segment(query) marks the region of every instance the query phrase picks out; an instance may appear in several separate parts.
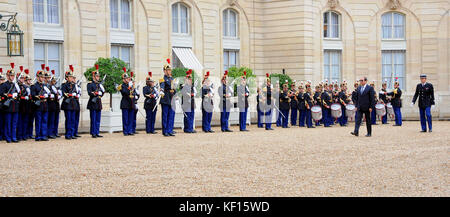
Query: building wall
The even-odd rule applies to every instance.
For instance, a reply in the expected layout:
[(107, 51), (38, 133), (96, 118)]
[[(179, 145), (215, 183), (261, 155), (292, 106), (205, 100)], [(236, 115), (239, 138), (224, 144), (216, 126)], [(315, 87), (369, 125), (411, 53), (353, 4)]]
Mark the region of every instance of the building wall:
[[(233, 8), (238, 14), (240, 48), (239, 63), (251, 67), (257, 75), (262, 76), (266, 73), (280, 73), (284, 68), (287, 74), (297, 80), (312, 80), (314, 84), (323, 80), (323, 51), (327, 43), (323, 38), (323, 13), (331, 9), (340, 14), (342, 57), (342, 78), (351, 83), (364, 74), (375, 81), (378, 90), (381, 83), (381, 14), (392, 10), (389, 6), (392, 0), (200, 0), (180, 0), (185, 4), (190, 8), (190, 24), (192, 28), (193, 51), (206, 70), (214, 76), (220, 76), (223, 72), (223, 62), (222, 11), (227, 8)], [(440, 0), (399, 0), (400, 6), (393, 10), (405, 14), (406, 20), (406, 81), (404, 99), (404, 108), (405, 118), (417, 117), (417, 111), (408, 105), (420, 73), (428, 73), (429, 81), (435, 85), (438, 106), (433, 110), (434, 114), (442, 118), (450, 118), (450, 72), (449, 68), (450, 56), (449, 46), (450, 38), (450, 29), (449, 2)], [(65, 71), (71, 63), (75, 67), (76, 75), (81, 77), (81, 72), (93, 65), (98, 57), (109, 57), (111, 53), (112, 30), (110, 29), (109, 0), (62, 0), (62, 26), (64, 33), (62, 64)], [(143, 81), (148, 71), (152, 71), (156, 77), (162, 76), (162, 67), (166, 58), (170, 58), (172, 53), (171, 14), (171, 5), (179, 0), (132, 0), (132, 30), (134, 38), (132, 69), (136, 72), (138, 81)], [(0, 0), (0, 14), (8, 14), (18, 12), (17, 20), (25, 35), (25, 57), (6, 57), (6, 33), (0, 33), (0, 67), (7, 69), (10, 61), (32, 69), (34, 60), (34, 39), (33, 8), (32, 1), (22, 0)], [(86, 112), (83, 119), (88, 120)], [(336, 3), (332, 8), (329, 3)]]

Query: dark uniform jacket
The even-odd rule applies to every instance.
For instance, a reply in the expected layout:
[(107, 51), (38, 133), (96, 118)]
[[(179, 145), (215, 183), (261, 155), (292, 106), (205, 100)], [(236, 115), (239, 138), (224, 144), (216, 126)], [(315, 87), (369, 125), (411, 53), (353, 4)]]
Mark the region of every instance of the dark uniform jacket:
[(313, 96), (315, 106), (316, 105), (321, 105), (321, 93), (319, 92), (315, 92)]
[(63, 101), (61, 105), (61, 109), (67, 111), (76, 111), (78, 105), (76, 97), (77, 97), (76, 94), (74, 96), (73, 93), (76, 93), (76, 88), (74, 83), (70, 82), (66, 82), (62, 84), (61, 89), (63, 96)]
[(248, 108), (249, 106), (248, 100), (249, 94), (248, 86), (246, 85), (239, 85), (237, 89), (238, 95), (238, 106), (245, 106), (245, 108)]
[(20, 93), (20, 98), (19, 113), (23, 114), (27, 114), (32, 113), (29, 111), (32, 111), (32, 105), (30, 104), (31, 100), (31, 88), (24, 84), (19, 84), (21, 95)]
[(143, 95), (145, 96), (144, 105), (144, 109), (147, 110), (153, 110), (156, 104), (156, 99), (158, 96), (158, 95), (157, 91), (155, 87), (151, 87), (147, 85), (148, 86), (143, 87)]
[(350, 101), (348, 98), (347, 94), (345, 93), (347, 92), (341, 91), (339, 93), (339, 100), (340, 98), (339, 102), (343, 108), (344, 104), (340, 101), (342, 100), (345, 104), (348, 104)]
[(288, 92), (281, 92), (280, 97), (280, 104), (279, 109), (282, 110), (288, 110), (290, 109), (290, 105), (289, 101), (290, 97), (288, 96)]
[[(165, 75), (161, 82), (160, 83), (160, 88), (164, 90), (164, 96), (161, 98), (160, 103), (166, 105), (171, 105), (171, 103), (172, 99), (176, 92), (176, 90), (172, 88), (173, 77), (169, 77)], [(173, 88), (175, 88), (174, 86)]]
[(298, 105), (297, 109), (302, 110), (306, 110), (305, 93), (301, 93), (299, 92), (298, 96), (297, 94)]
[[(230, 108), (227, 108), (229, 109), (232, 107), (230, 99), (226, 97), (227, 92), (229, 87), (229, 86), (222, 83), (222, 85), (218, 90), (219, 96), (220, 96), (222, 100), (221, 99), (220, 104), (221, 112), (223, 109), (227, 109), (226, 106), (228, 105)], [(231, 95), (232, 94), (230, 90), (228, 93)]]
[[(298, 96), (295, 96), (295, 92), (296, 92), (295, 90), (291, 90), (292, 93), (294, 93), (291, 97), (291, 103), (290, 101), (291, 109), (298, 109), (298, 105), (299, 107), (298, 103), (300, 102), (300, 100)], [(297, 100), (294, 99), (297, 97)]]
[(36, 111), (45, 112), (49, 111), (48, 110), (48, 104), (47, 100), (44, 96), (46, 93), (44, 89), (44, 86), (45, 84), (37, 82), (31, 86), (31, 93), (34, 103)]
[[(321, 95), (322, 109), (330, 109), (331, 103), (332, 105), (332, 97), (328, 91), (323, 91)], [(325, 105), (329, 107), (329, 108), (326, 108)]]
[[(87, 109), (92, 110), (102, 110), (102, 101), (101, 96), (98, 95), (98, 93), (102, 91), (100, 87), (100, 83), (96, 82), (92, 82), (88, 84), (87, 85), (87, 92), (89, 96), (89, 100), (87, 105)], [(103, 96), (103, 91), (102, 94)]]
[(120, 92), (122, 96), (120, 107), (120, 109), (134, 109), (134, 97), (131, 92), (131, 87), (129, 90), (129, 85), (126, 83), (122, 83), (121, 87)]
[[(19, 112), (19, 107), (20, 103), (19, 101), (20, 97), (20, 93), (15, 86), (15, 83), (8, 81), (7, 81), (1, 85), (0, 88), (1, 97), (4, 98), (3, 103), (3, 110), (4, 112), (13, 113)], [(4, 104), (8, 101), (10, 102), (9, 107)], [(12, 97), (15, 92), (18, 95), (14, 98)]]
[(393, 92), (395, 91), (393, 91), (389, 93), (388, 92), (388, 96), (392, 96), (391, 101), (392, 106), (398, 107), (402, 107), (401, 97), (402, 93), (403, 92), (399, 89), (401, 88), (397, 88), (397, 92), (395, 93)]
[(211, 86), (203, 86), (202, 89), (202, 109), (205, 104), (209, 104), (209, 105), (213, 106), (213, 99), (208, 97), (207, 95), (210, 94), (212, 95), (213, 93)]
[(389, 101), (387, 97), (387, 93), (385, 89), (382, 89), (379, 93), (379, 98), (382, 102), (383, 101), (384, 104), (387, 104)]
[[(310, 94), (311, 93), (306, 92), (303, 94), (303, 98), (305, 103), (305, 109), (310, 110), (314, 105), (312, 98)], [(307, 104), (310, 107), (306, 107)]]
[(416, 89), (412, 102), (415, 103), (418, 97), (419, 101), (419, 107), (422, 108), (430, 107), (431, 105), (435, 105), (434, 90), (433, 85), (430, 83), (425, 83), (423, 86), (420, 82), (416, 87)]
[[(51, 93), (49, 94), (48, 100), (48, 104), (49, 112), (59, 111), (60, 107), (59, 105), (58, 94), (58, 89), (52, 85), (48, 86), (48, 87)], [(50, 95), (51, 94), (53, 94), (54, 98), (51, 98)]]
[(366, 85), (366, 86), (363, 93), (361, 95), (361, 90), (363, 86), (359, 86), (356, 91), (355, 96), (355, 105), (358, 110), (363, 111), (368, 111), (369, 109), (374, 107), (376, 102), (375, 101), (375, 93), (374, 89), (370, 85)]
[(354, 105), (355, 103), (356, 105), (357, 94), (356, 90), (355, 90), (352, 92), (351, 99)]

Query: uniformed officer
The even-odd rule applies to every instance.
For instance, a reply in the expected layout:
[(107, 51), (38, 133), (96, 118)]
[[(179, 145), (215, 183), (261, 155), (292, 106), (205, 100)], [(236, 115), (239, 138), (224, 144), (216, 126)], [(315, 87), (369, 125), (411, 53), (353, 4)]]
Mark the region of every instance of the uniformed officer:
[(262, 100), (263, 98), (261, 90), (258, 86), (257, 88), (257, 93), (256, 97), (257, 107), (257, 126), (258, 128), (262, 128), (264, 127), (262, 119), (264, 118), (264, 113), (261, 109), (262, 104), (263, 104)]
[(184, 115), (184, 132), (187, 133), (196, 133), (194, 127), (195, 105), (195, 103), (194, 98), (196, 93), (195, 90), (192, 79), (192, 70), (188, 70), (186, 73), (184, 84), (181, 84), (181, 92), (182, 108)]
[(65, 115), (65, 139), (69, 140), (72, 139), (77, 139), (75, 132), (76, 119), (77, 99), (78, 95), (75, 80), (74, 74), (74, 69), (72, 65), (69, 65), (70, 70), (65, 73), (66, 82), (61, 85), (61, 91), (63, 95), (63, 101), (61, 105), (61, 110), (63, 110)]
[[(40, 70), (36, 72), (37, 79), (36, 83), (32, 85), (31, 90), (31, 94), (34, 102), (35, 108), (34, 116), (35, 122), (35, 141), (48, 141), (47, 132), (48, 126), (47, 128), (48, 120), (48, 103), (47, 101), (49, 97), (47, 89), (45, 82), (45, 74), (44, 70)], [(40, 66), (45, 70), (45, 66), (44, 64)]]
[(143, 94), (145, 98), (144, 104), (144, 108), (146, 112), (146, 133), (149, 134), (156, 134), (155, 127), (156, 116), (157, 110), (157, 98), (159, 97), (159, 93), (156, 87), (155, 86), (154, 81), (152, 78), (152, 72), (148, 72), (148, 76), (146, 79), (146, 85), (143, 89)]
[(87, 107), (90, 113), (90, 133), (93, 138), (104, 137), (100, 133), (101, 112), (102, 108), (102, 97), (105, 93), (105, 89), (100, 81), (99, 65), (95, 65), (96, 71), (92, 71), (92, 82), (87, 84), (87, 92), (89, 96)]
[(51, 124), (51, 128), (49, 132), (49, 137), (52, 138), (57, 138), (61, 137), (58, 133), (59, 122), (60, 110), (61, 110), (60, 105), (60, 101), (62, 98), (62, 92), (59, 87), (55, 86), (57, 85), (57, 80), (58, 80), (55, 75), (55, 70), (52, 70), (52, 76), (50, 80), (50, 85), (51, 95), (50, 100), (49, 102), (54, 104), (53, 109), (54, 109), (53, 113), (53, 117), (50, 123)]
[(394, 88), (392, 92), (390, 92), (386, 95), (391, 96), (391, 103), (394, 111), (395, 119), (395, 124), (392, 126), (401, 126), (402, 124), (402, 115), (401, 110), (402, 104), (401, 100), (402, 92), (399, 86), (399, 82), (396, 80), (394, 84)]
[(427, 130), (427, 122), (428, 124), (428, 128), (429, 132), (432, 132), (432, 124), (431, 107), (435, 105), (434, 90), (434, 89), (432, 84), (427, 82), (427, 75), (425, 74), (421, 74), (420, 77), (421, 83), (420, 83), (416, 86), (416, 90), (412, 101), (412, 105), (414, 105), (417, 99), (419, 99), (419, 104), (418, 102), (422, 131), (420, 132), (426, 132)]
[(330, 93), (330, 90), (332, 90), (332, 86), (325, 83), (324, 87), (327, 89), (323, 91), (321, 95), (321, 103), (323, 115), (323, 121), (324, 127), (330, 127), (331, 123), (332, 125), (331, 111), (332, 97)]
[(290, 118), (291, 126), (296, 126), (298, 116), (299, 104), (298, 106), (299, 100), (297, 99), (298, 95), (298, 91), (296, 90), (296, 86), (295, 82), (297, 82), (294, 80), (291, 85), (290, 90), (291, 97), (290, 104)]
[(4, 99), (4, 103), (3, 103), (5, 122), (4, 128), (6, 140), (9, 143), (13, 142), (14, 143), (18, 143), (17, 136), (17, 131), (19, 106), (20, 88), (17, 82), (16, 78), (16, 74), (14, 70), (14, 63), (11, 63), (11, 69), (7, 71), (7, 80), (0, 88), (0, 93)]
[(136, 87), (135, 88), (134, 72), (130, 72), (131, 76), (131, 80), (133, 83), (134, 90), (133, 93), (134, 98), (133, 103), (134, 101), (133, 109), (134, 113), (133, 114), (133, 118), (131, 124), (131, 133), (134, 134), (138, 134), (137, 130), (136, 132), (137, 122), (137, 115), (139, 111), (138, 102), (140, 95), (139, 85)]
[(134, 135), (132, 132), (132, 124), (135, 110), (134, 109), (134, 97), (135, 97), (133, 93), (134, 91), (133, 82), (131, 81), (131, 77), (127, 74), (127, 70), (124, 66), (123, 71), (125, 72), (122, 74), (122, 78), (123, 82), (118, 88), (122, 96), (121, 102), (120, 104), (120, 108), (122, 111), (122, 118), (123, 132), (124, 136), (130, 136)]
[(344, 81), (341, 85), (341, 89), (339, 93), (339, 103), (341, 104), (341, 108), (342, 114), (340, 118), (339, 117), (339, 122), (340, 126), (347, 126), (348, 118), (345, 114), (347, 104), (350, 103), (350, 99), (348, 98), (347, 91), (347, 83)]
[(30, 106), (29, 102), (31, 98), (31, 91), (29, 86), (27, 85), (26, 78), (29, 72), (27, 68), (24, 74), (23, 70), (23, 66), (20, 66), (21, 74), (20, 72), (19, 79), (20, 96), (19, 113), (17, 131), (17, 138), (19, 141), (24, 140), (24, 141), (28, 139), (26, 135), (27, 124), (28, 124)]
[(307, 83), (305, 87), (306, 87), (306, 91), (303, 95), (303, 100), (304, 98), (306, 110), (305, 115), (306, 124), (307, 128), (315, 128), (312, 123), (312, 116), (311, 109), (314, 105), (314, 100), (312, 94), (311, 84), (309, 83)]
[(287, 80), (286, 83), (281, 87), (283, 88), (281, 93), (280, 95), (280, 99), (279, 108), (281, 112), (282, 116), (282, 128), (289, 128), (288, 123), (288, 118), (290, 106), (290, 100), (291, 95), (289, 93), (288, 89), (288, 85)]
[(59, 101), (57, 97), (57, 91), (56, 87), (52, 85), (52, 81), (54, 77), (54, 70), (52, 70), (52, 76), (49, 71), (49, 67), (46, 67), (46, 71), (47, 70), (45, 75), (46, 83), (47, 88), (50, 90), (49, 96), (47, 101), (48, 103), (48, 114), (47, 133), (47, 137), (50, 139), (55, 139), (56, 137), (55, 133), (54, 128), (58, 128), (55, 126), (55, 122), (57, 110), (59, 106)]
[(36, 108), (33, 95), (31, 95), (31, 89), (33, 85), (33, 82), (30, 76), (30, 75), (27, 74), (25, 80), (30, 90), (30, 99), (28, 102), (29, 107), (27, 111), (29, 112), (28, 115), (28, 122), (26, 125), (26, 138), (29, 139), (35, 139), (35, 137), (33, 135), (34, 124), (35, 116), (35, 110)]
[(232, 106), (230, 101), (230, 97), (232, 97), (233, 93), (233, 91), (231, 87), (227, 84), (228, 80), (227, 79), (228, 71), (225, 71), (225, 72), (221, 80), (221, 86), (218, 91), (218, 93), (221, 99), (220, 103), (221, 115), (220, 119), (221, 125), (221, 131), (224, 132), (231, 132), (233, 131), (229, 129), (229, 120), (230, 110)]
[(247, 84), (246, 75), (247, 77), (246, 71), (244, 71), (244, 75), (242, 76), (241, 83), (238, 87), (237, 90), (238, 94), (238, 98), (239, 116), (239, 121), (240, 131), (250, 131), (246, 129), (246, 124), (248, 109), (249, 105), (248, 100), (248, 98), (250, 94), (249, 89)]
[(202, 128), (205, 133), (213, 133), (215, 132), (211, 129), (211, 125), (214, 105), (213, 103), (214, 95), (214, 90), (213, 92), (214, 87), (209, 78), (211, 72), (207, 71), (203, 81), (202, 88)]
[(160, 81), (161, 95), (161, 99), (160, 101), (162, 109), (162, 128), (164, 136), (175, 136), (174, 127), (175, 107), (175, 103), (172, 107), (172, 100), (176, 93), (175, 85), (173, 84), (174, 80), (172, 76), (172, 69), (170, 65), (170, 59), (167, 59), (167, 64), (164, 65), (163, 69), (164, 73), (164, 77)]
[(81, 111), (81, 105), (80, 101), (81, 95), (81, 81), (79, 82), (77, 82), (77, 78), (75, 77), (73, 77), (75, 86), (76, 93), (75, 102), (76, 102), (75, 107), (75, 114), (74, 133), (74, 137), (78, 138), (81, 137), (78, 133), (80, 119)]
[(272, 126), (271, 128), (272, 122), (272, 112), (274, 100), (272, 100), (272, 91), (273, 87), (271, 84), (270, 74), (266, 73), (266, 82), (265, 86), (262, 90), (262, 97), (263, 95), (262, 103), (263, 107), (261, 109), (264, 115), (265, 119), (265, 129), (268, 130), (273, 130)]
[[(299, 127), (305, 127), (306, 115), (306, 102), (304, 96), (305, 98), (305, 91), (303, 85), (301, 84), (298, 88), (298, 90), (296, 94), (295, 92), (296, 97), (292, 98), (291, 96), (291, 103), (292, 101), (292, 100), (296, 100), (298, 105), (296, 109), (299, 110)], [(293, 109), (292, 106), (291, 109)]]
[[(282, 125), (282, 113), (279, 107), (279, 100), (275, 103), (278, 105), (276, 105), (278, 109), (276, 112), (277, 115), (276, 124), (277, 127), (281, 127)], [(280, 85), (279, 81), (276, 81), (274, 89), (274, 96), (278, 97), (278, 99), (280, 99), (282, 91), (280, 91)]]
[[(314, 101), (314, 105), (322, 106), (322, 102), (321, 98), (322, 92), (322, 83), (321, 83), (315, 87), (315, 91), (313, 97)], [(323, 124), (323, 116), (322, 114), (322, 119), (320, 121), (316, 121), (315, 126), (321, 126), (321, 121)]]
[[(5, 133), (4, 124), (4, 120), (5, 120), (3, 108), (3, 104), (6, 98), (4, 97), (2, 92), (0, 92), (0, 141), (3, 141), (5, 138), (4, 131)], [(3, 69), (1, 67), (0, 70), (0, 90), (3, 88), (1, 88), (6, 79), (6, 78), (3, 73)]]
[[(389, 100), (387, 96), (387, 82), (386, 80), (382, 83), (382, 87), (379, 93), (379, 98), (380, 102), (381, 102), (385, 105), (385, 109), (387, 112), (387, 104), (389, 101)], [(387, 120), (388, 115), (386, 111), (386, 114), (381, 118), (382, 120), (382, 124), (388, 124)]]

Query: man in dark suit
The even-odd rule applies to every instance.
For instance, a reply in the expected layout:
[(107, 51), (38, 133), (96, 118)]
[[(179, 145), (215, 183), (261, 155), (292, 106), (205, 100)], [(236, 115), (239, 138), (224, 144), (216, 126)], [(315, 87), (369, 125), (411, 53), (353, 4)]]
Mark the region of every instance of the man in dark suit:
[(356, 91), (355, 104), (358, 112), (356, 117), (356, 121), (355, 128), (354, 132), (351, 132), (352, 135), (359, 136), (359, 130), (361, 123), (363, 114), (365, 115), (367, 128), (367, 133), (366, 137), (370, 137), (372, 129), (371, 124), (371, 116), (372, 108), (374, 107), (375, 103), (375, 97), (374, 99), (375, 93), (374, 88), (367, 84), (367, 77), (366, 77), (359, 79), (360, 85)]
[(431, 107), (435, 105), (434, 90), (433, 86), (432, 84), (427, 82), (427, 77), (425, 74), (421, 74), (420, 77), (421, 83), (419, 83), (416, 87), (416, 91), (412, 101), (412, 105), (414, 105), (418, 97), (419, 101), (420, 118), (422, 130), (421, 132), (427, 132), (427, 122), (428, 124), (429, 132), (432, 132), (432, 121), (431, 110), (430, 112)]

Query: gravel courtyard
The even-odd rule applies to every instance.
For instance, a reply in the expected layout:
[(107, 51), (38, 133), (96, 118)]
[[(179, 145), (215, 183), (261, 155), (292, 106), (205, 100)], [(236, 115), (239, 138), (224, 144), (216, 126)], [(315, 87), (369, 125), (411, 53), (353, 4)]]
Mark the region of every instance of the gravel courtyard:
[[(393, 127), (392, 125), (374, 126), (373, 138), (351, 136), (353, 124), (348, 127), (338, 127), (309, 129), (294, 127), (288, 129), (276, 128), (273, 132), (251, 126), (249, 132), (237, 132), (237, 126), (232, 127), (233, 133), (221, 133), (219, 128), (215, 127), (216, 134), (199, 133), (195, 134), (184, 134), (178, 129), (177, 137), (163, 137), (160, 132), (156, 135), (148, 135), (143, 132), (133, 137), (124, 137), (119, 133), (108, 135), (101, 139), (93, 139), (85, 133), (81, 139), (68, 141), (63, 139), (37, 143), (32, 141), (15, 144), (0, 143), (0, 196), (446, 196), (450, 196), (450, 122), (434, 121), (434, 133), (419, 133), (419, 122), (405, 122), (403, 127)], [(365, 135), (365, 126), (362, 126), (360, 134)]]

